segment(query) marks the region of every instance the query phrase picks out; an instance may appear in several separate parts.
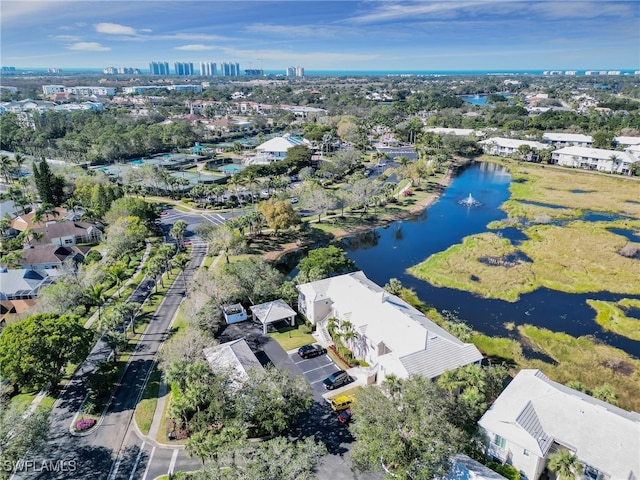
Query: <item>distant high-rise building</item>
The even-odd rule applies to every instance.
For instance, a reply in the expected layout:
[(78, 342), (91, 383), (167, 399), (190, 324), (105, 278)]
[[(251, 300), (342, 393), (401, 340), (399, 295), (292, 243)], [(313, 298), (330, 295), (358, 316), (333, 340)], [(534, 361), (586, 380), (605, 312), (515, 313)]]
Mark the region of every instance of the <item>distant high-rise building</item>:
[(244, 72), (245, 75), (250, 76), (262, 76), (264, 75), (264, 71), (261, 69), (245, 69)]
[(240, 74), (240, 67), (239, 63), (233, 63), (223, 62), (220, 66), (220, 75), (227, 76), (239, 76)]
[(289, 77), (303, 77), (304, 75), (304, 68), (299, 66), (295, 67), (291, 66), (286, 69), (286, 76)]
[(214, 62), (200, 62), (200, 75), (203, 76), (213, 76), (217, 75), (217, 64)]
[(176, 75), (183, 76), (190, 76), (194, 75), (194, 70), (193, 63), (189, 62), (176, 62), (174, 65), (174, 70)]
[(168, 62), (151, 62), (149, 66), (150, 74), (153, 75), (168, 75), (170, 74)]

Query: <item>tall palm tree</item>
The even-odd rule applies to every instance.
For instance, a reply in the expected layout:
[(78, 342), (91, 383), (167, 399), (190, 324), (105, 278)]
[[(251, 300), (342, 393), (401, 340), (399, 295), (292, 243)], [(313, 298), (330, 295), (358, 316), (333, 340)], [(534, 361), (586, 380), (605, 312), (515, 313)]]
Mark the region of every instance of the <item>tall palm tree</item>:
[[(127, 277), (127, 273), (126, 266), (121, 262), (116, 262), (108, 268), (107, 276), (113, 280), (116, 285), (118, 291), (120, 288), (123, 282)], [(117, 293), (119, 298), (122, 292)]]
[(577, 456), (568, 450), (563, 448), (550, 455), (548, 461), (548, 468), (552, 471), (557, 474), (558, 480), (575, 480), (582, 464), (578, 461)]
[(185, 232), (188, 225), (186, 221), (180, 219), (175, 222), (172, 227), (168, 235), (175, 239), (178, 245), (178, 249), (183, 247), (184, 237)]
[(9, 184), (12, 177), (15, 171), (15, 164), (14, 160), (10, 157), (6, 155), (0, 155), (0, 174), (4, 179), (6, 184)]

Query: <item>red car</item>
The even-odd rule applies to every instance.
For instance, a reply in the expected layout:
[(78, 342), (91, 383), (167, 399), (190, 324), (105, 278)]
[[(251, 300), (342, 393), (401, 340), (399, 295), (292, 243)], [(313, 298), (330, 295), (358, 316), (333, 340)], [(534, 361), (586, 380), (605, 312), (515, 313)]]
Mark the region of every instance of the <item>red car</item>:
[(340, 423), (345, 424), (349, 423), (351, 419), (352, 415), (351, 409), (347, 409), (342, 411), (338, 414), (338, 419)]

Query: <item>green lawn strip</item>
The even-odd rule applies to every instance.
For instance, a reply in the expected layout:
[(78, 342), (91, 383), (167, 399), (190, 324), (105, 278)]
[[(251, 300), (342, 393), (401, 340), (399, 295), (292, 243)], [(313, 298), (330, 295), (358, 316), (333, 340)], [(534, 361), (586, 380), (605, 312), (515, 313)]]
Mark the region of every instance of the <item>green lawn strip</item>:
[(552, 379), (561, 383), (566, 383), (570, 381), (578, 381), (590, 389), (594, 389), (605, 384), (612, 386), (619, 398), (619, 406), (627, 410), (638, 411), (640, 407), (640, 361), (630, 356), (624, 351), (596, 341), (588, 336), (576, 338), (565, 333), (552, 331), (528, 325), (518, 326), (518, 330), (524, 342), (554, 359), (555, 364), (534, 360), (528, 360), (521, 368), (539, 368)]
[(156, 364), (145, 387), (142, 397), (135, 410), (135, 420), (140, 430), (144, 435), (148, 434), (153, 420), (158, 400), (158, 396), (162, 372), (158, 368)]
[(23, 413), (29, 406), (35, 398), (39, 392), (35, 391), (34, 392), (20, 393), (13, 396), (10, 401), (9, 405), (17, 409), (18, 413)]
[(276, 332), (272, 332), (267, 334), (272, 338), (278, 342), (285, 351), (296, 349), (304, 345), (311, 344), (317, 340), (309, 333), (304, 333), (298, 328), (292, 328), (290, 329), (281, 329)]
[(624, 311), (621, 307), (621, 302), (618, 303), (588, 299), (586, 303), (596, 311), (596, 322), (606, 330), (631, 339), (636, 341), (640, 341), (640, 320), (626, 316)]

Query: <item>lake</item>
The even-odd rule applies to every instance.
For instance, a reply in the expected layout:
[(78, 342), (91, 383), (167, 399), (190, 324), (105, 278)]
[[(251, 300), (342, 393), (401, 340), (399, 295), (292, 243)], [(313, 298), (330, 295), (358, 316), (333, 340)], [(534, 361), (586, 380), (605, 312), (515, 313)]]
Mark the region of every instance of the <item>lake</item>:
[[(486, 101), (488, 97), (488, 95), (470, 95), (466, 96), (461, 96), (460, 98), (465, 101), (473, 105), (482, 106), (486, 105)], [(512, 95), (508, 94), (504, 94), (502, 95), (506, 98), (510, 98)]]
[[(595, 321), (595, 312), (585, 303), (588, 298), (616, 301), (625, 296), (607, 293), (571, 294), (541, 288), (523, 296), (515, 303), (492, 299), (486, 299), (470, 293), (454, 289), (435, 287), (406, 273), (406, 269), (423, 261), (432, 254), (445, 250), (452, 245), (460, 243), (465, 236), (488, 231), (486, 227), (489, 222), (506, 218), (506, 214), (498, 207), (509, 198), (510, 173), (500, 165), (482, 162), (473, 164), (458, 175), (439, 200), (414, 218), (396, 222), (384, 228), (378, 228), (343, 241), (349, 256), (368, 277), (382, 286), (392, 278), (398, 278), (404, 286), (414, 289), (421, 300), (439, 310), (453, 312), (475, 330), (494, 336), (514, 336), (503, 325), (509, 321), (518, 325), (529, 324), (555, 331), (565, 332), (573, 336), (591, 335), (636, 357), (640, 357), (640, 343), (603, 330)], [(470, 195), (482, 204), (478, 206), (465, 206), (457, 203)], [(517, 233), (505, 231), (505, 238), (517, 237)]]

